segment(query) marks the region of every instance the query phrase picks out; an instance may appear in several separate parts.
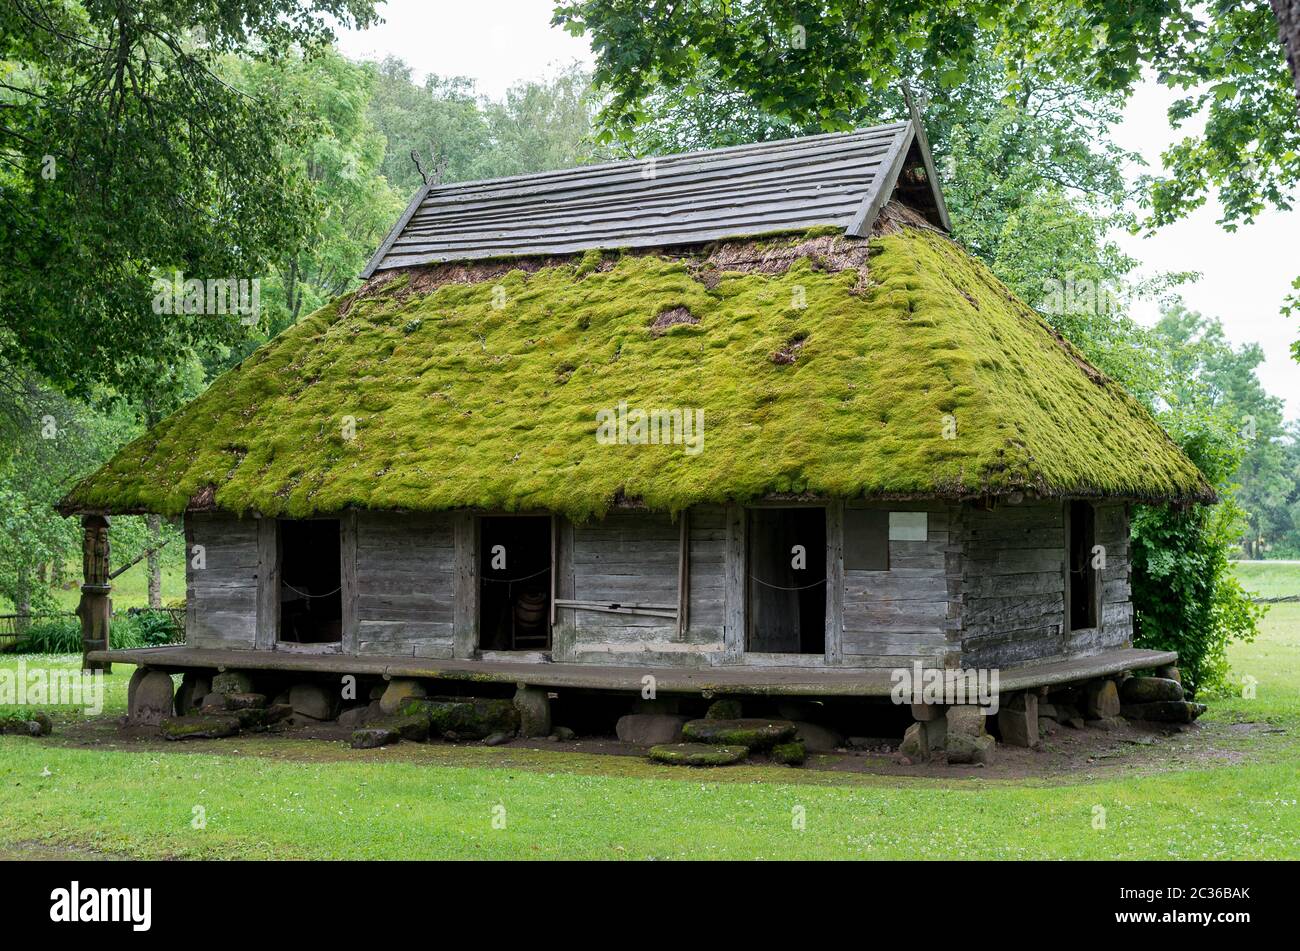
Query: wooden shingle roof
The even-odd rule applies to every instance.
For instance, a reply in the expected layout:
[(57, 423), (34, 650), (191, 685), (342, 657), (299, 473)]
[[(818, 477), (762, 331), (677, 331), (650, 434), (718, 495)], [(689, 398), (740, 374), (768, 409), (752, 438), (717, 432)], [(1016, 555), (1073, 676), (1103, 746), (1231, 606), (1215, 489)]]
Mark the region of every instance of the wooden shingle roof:
[(639, 248), (690, 245), (728, 238), (838, 226), (851, 236), (867, 236), (880, 209), (895, 191), (936, 226), (949, 231), (947, 213), (919, 118), (914, 114), (909, 120), (845, 133), (828, 134), (489, 180), (422, 187), (367, 265), (362, 278), (383, 270), (443, 262), (534, 255), (571, 254), (597, 248)]

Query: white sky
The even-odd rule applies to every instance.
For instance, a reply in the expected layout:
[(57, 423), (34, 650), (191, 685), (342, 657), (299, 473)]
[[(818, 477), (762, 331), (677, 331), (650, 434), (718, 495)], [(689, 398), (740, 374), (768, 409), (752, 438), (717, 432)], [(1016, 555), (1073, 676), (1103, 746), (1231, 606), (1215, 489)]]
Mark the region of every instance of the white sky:
[[(1193, 214), (1147, 239), (1117, 234), (1117, 241), (1150, 272), (1188, 270), (1201, 272), (1202, 278), (1180, 290), (1189, 308), (1221, 318), (1230, 340), (1236, 344), (1260, 342), (1268, 359), (1258, 372), (1268, 391), (1287, 400), (1287, 418), (1300, 419), (1300, 367), (1289, 356), (1289, 344), (1300, 336), (1300, 321), (1283, 319), (1278, 310), (1292, 280), (1300, 274), (1300, 211), (1266, 213), (1253, 225), (1228, 234), (1215, 224), (1218, 208), (1213, 201)], [(575, 60), (590, 64), (593, 59), (586, 42), (550, 25), (552, 0), (475, 0), (465, 3), (442, 0), (389, 0), (380, 8), (386, 23), (367, 31), (343, 33), (339, 48), (351, 58), (381, 58), (392, 53), (412, 65), (417, 73), (472, 77), (482, 93), (498, 99), (516, 81), (537, 78)], [(1164, 110), (1171, 93), (1153, 84), (1140, 87), (1126, 109), (1124, 122), (1113, 132), (1117, 143), (1144, 156), (1152, 168), (1158, 169), (1160, 151), (1183, 134), (1170, 129)], [(1146, 324), (1158, 317), (1155, 303), (1139, 303), (1134, 314)]]

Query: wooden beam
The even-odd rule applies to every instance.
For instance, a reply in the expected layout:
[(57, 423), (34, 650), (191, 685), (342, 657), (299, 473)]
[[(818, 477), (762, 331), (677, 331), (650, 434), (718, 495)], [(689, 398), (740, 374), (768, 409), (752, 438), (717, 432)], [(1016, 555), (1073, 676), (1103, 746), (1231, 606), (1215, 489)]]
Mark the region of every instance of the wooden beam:
[(453, 656), (457, 658), (471, 658), (476, 648), (479, 587), (477, 569), (477, 519), (472, 513), (457, 510), (453, 516), (454, 565), (453, 624)]
[(257, 649), (273, 650), (279, 637), (281, 571), (280, 566), (278, 521), (274, 518), (262, 517), (257, 521), (257, 542), (258, 558), (255, 645)]
[(746, 563), (746, 512), (743, 506), (732, 503), (726, 506), (726, 543), (724, 593), (724, 658), (726, 663), (735, 664), (740, 662), (745, 648), (745, 617), (747, 568)]
[(839, 665), (843, 658), (844, 605), (845, 576), (844, 571), (844, 504), (841, 499), (826, 503), (826, 593), (824, 652), (826, 665)]
[(675, 605), (652, 604), (627, 604), (616, 602), (607, 602), (567, 599), (557, 599), (557, 607), (580, 611), (659, 617), (674, 619), (678, 618), (678, 609)]
[(85, 514), (82, 518), (83, 534), (83, 581), (80, 601), (76, 612), (81, 620), (83, 655), (82, 669), (111, 672), (111, 662), (91, 658), (92, 653), (107, 652), (110, 648), (111, 594), (109, 520), (107, 516)]
[(690, 574), (690, 509), (682, 510), (679, 519), (680, 524), (678, 585), (679, 589), (678, 597), (676, 639), (683, 640), (689, 627)]
[(358, 514), (354, 509), (340, 514), (340, 528), (341, 628), (341, 648), (344, 652), (353, 653), (357, 651), (359, 639), (359, 614), (358, 610), (359, 592), (357, 580), (357, 524)]

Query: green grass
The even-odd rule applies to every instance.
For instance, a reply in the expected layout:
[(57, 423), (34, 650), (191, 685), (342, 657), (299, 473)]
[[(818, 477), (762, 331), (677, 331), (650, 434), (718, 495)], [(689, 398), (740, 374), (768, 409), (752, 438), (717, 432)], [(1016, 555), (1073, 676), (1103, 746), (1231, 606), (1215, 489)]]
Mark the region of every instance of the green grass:
[(1235, 573), (1246, 590), (1260, 597), (1273, 597), (1300, 596), (1300, 562), (1287, 563), (1263, 561), (1244, 561), (1235, 563)]
[[(106, 722), (95, 748), (63, 746), (58, 739), (0, 738), (0, 854), (65, 845), (136, 856), (279, 858), (939, 858), (1300, 858), (1300, 603), (1272, 607), (1257, 642), (1230, 648), (1235, 677), (1254, 677), (1256, 695), (1215, 700), (1205, 721), (1225, 755), (1209, 761), (1190, 755), (1156, 767), (1095, 768), (1046, 779), (988, 780), (969, 770), (941, 779), (848, 775), (762, 766), (680, 773), (633, 758), (480, 747), (410, 746), (363, 752), (317, 742), (251, 735), (213, 754), (200, 747), (129, 749)], [(130, 668), (119, 667), (108, 680), (108, 713), (121, 713)], [(1263, 723), (1280, 732), (1232, 735), (1230, 724)], [(1194, 735), (1159, 741), (1176, 752), (1208, 741)], [(1092, 828), (1096, 806), (1106, 809), (1106, 828)], [(191, 827), (196, 806), (205, 811), (206, 829)], [(492, 827), (496, 807), (504, 807), (505, 829)], [(802, 832), (792, 826), (798, 808), (806, 819)]]
[[(135, 607), (148, 607), (146, 562), (142, 561), (113, 580), (112, 600), (115, 613)], [(186, 583), (182, 548), (173, 545), (171, 550), (165, 549), (162, 554), (162, 595), (164, 604), (185, 597)], [(50, 589), (60, 611), (72, 611), (76, 609), (80, 596), (81, 563), (68, 562), (65, 575), (69, 580), (63, 587)], [(12, 602), (0, 595), (0, 614), (13, 612)]]

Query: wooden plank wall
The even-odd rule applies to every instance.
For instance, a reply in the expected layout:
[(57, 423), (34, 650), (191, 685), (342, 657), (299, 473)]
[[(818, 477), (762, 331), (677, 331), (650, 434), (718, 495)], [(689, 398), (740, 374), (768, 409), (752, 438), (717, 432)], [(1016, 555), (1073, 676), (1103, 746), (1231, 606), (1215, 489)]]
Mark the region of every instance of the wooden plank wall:
[(1097, 505), (1096, 542), (1106, 548), (1107, 565), (1102, 574), (1102, 607), (1100, 627), (1066, 632), (1065, 603), (1066, 564), (1064, 506), (1060, 500), (997, 506), (992, 512), (969, 506), (965, 512), (962, 631), (962, 667), (1006, 666), (1096, 653), (1132, 641), (1132, 608), (1129, 600), (1128, 521), (1125, 506), (1119, 503)]
[(453, 657), (453, 600), (455, 589), (455, 549), (452, 514), (405, 514), (358, 512), (356, 518), (356, 616), (358, 652), (441, 658)]
[[(190, 513), (185, 518), (186, 547), (187, 645), (194, 647), (253, 649), (256, 645), (258, 608), (259, 520), (214, 513)], [(194, 568), (194, 545), (203, 545), (204, 569)]]
[(962, 665), (966, 667), (998, 667), (1047, 659), (1063, 652), (1065, 561), (1064, 511), (1060, 501), (1000, 504), (990, 511), (971, 506), (964, 513)]
[[(723, 532), (721, 509), (692, 512), (689, 529), (691, 557), (689, 629), (680, 636), (674, 618), (560, 607), (552, 644), (555, 661), (615, 664), (701, 664), (708, 660), (700, 642), (720, 638), (715, 629), (720, 625)], [(611, 512), (606, 519), (564, 526), (561, 539), (569, 544), (567, 555), (561, 555), (557, 588), (574, 600), (606, 603), (666, 605), (674, 609), (678, 603), (681, 539), (679, 526), (668, 514), (633, 511)]]
[(928, 515), (928, 535), (926, 541), (889, 541), (889, 570), (873, 571), (845, 568), (844, 575), (842, 655), (844, 665), (864, 667), (906, 667), (919, 660), (928, 666), (942, 666), (949, 650), (950, 596), (959, 597), (948, 575), (952, 553), (959, 551), (960, 537), (951, 531), (960, 509), (937, 503), (932, 504), (851, 502), (848, 508), (871, 508), (888, 511), (925, 511)]

